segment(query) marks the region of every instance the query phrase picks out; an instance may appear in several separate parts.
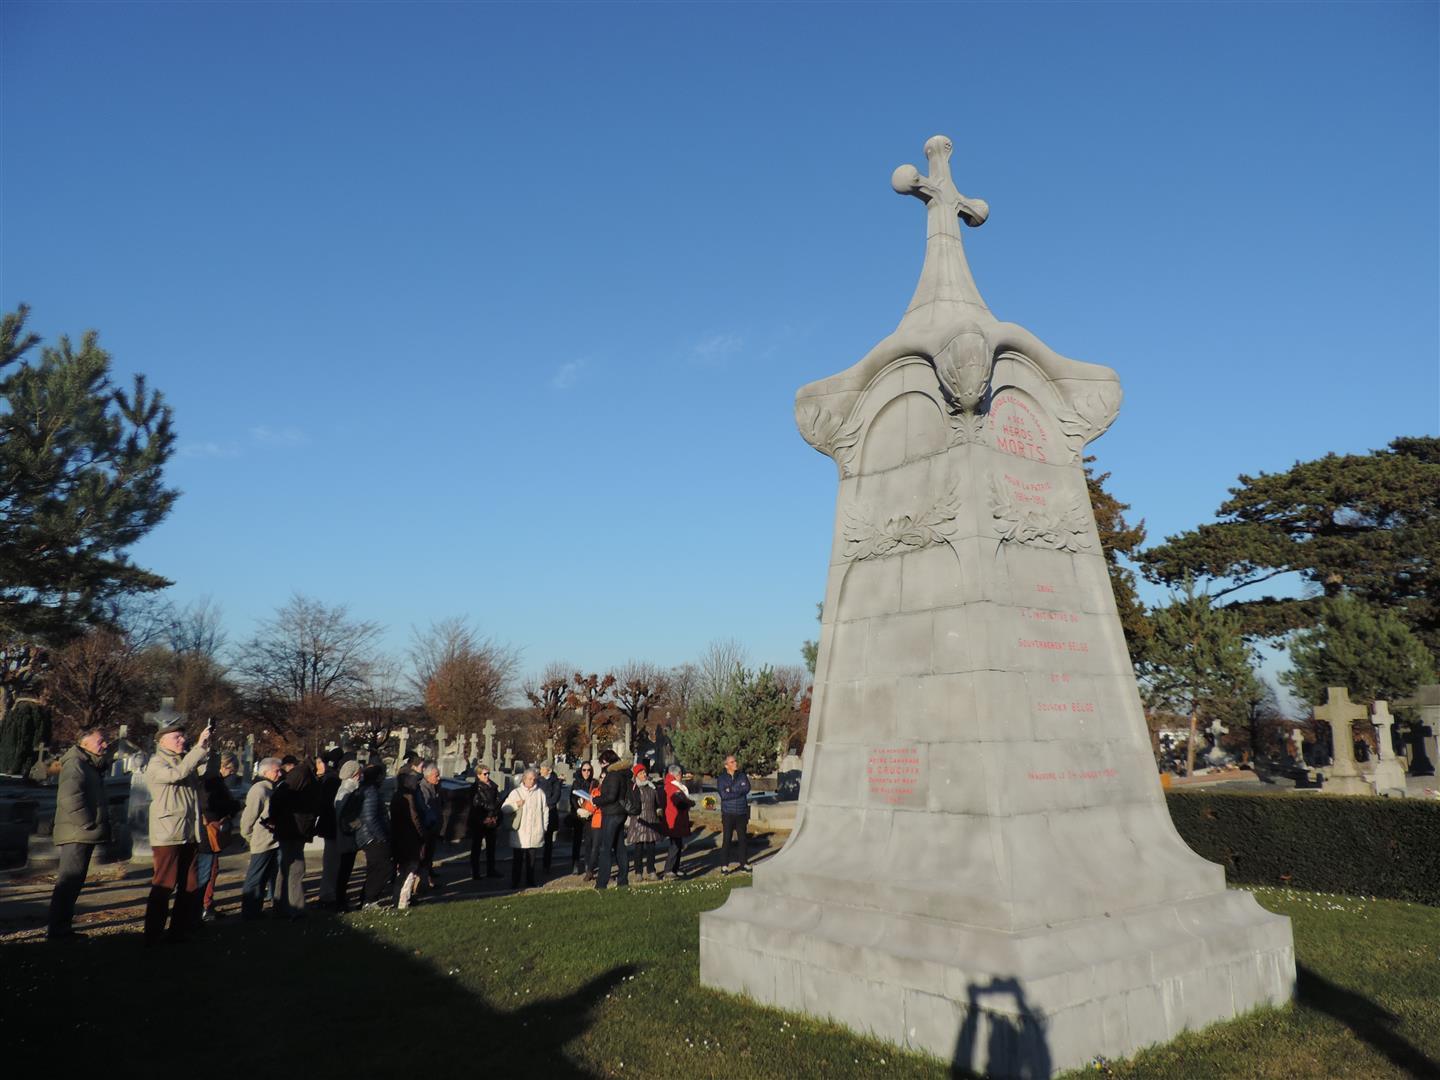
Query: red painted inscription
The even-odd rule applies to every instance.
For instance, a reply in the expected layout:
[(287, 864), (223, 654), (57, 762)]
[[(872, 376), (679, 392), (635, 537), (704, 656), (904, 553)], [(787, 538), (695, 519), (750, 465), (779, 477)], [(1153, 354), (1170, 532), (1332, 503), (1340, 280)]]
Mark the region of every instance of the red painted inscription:
[(870, 795), (878, 801), (894, 804), (908, 801), (915, 794), (920, 772), (920, 763), (917, 749), (900, 747), (872, 749), (868, 755), (867, 776)]
[(1048, 434), (1043, 424), (1027, 402), (1015, 394), (1007, 392), (1002, 394), (993, 402), (989, 417), (989, 429), (995, 448), (1011, 455), (1041, 462), (1047, 462)]

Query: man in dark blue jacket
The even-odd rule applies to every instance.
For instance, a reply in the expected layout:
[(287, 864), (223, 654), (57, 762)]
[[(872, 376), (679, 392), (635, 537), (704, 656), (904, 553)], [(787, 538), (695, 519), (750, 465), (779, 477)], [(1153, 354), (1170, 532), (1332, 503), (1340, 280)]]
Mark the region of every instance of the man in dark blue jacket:
[[(728, 874), (737, 869), (742, 872), (748, 872), (748, 822), (749, 812), (748, 795), (752, 787), (747, 774), (739, 769), (737, 759), (733, 754), (726, 757), (723, 771), (717, 779), (717, 789), (720, 799), (722, 819), (722, 874)], [(739, 862), (738, 867), (731, 863), (731, 843), (732, 833), (735, 837), (738, 845)]]
[(560, 817), (560, 802), (564, 786), (560, 777), (555, 773), (548, 759), (540, 764), (537, 786), (544, 792), (548, 809), (548, 815), (543, 845), (542, 868), (547, 871), (551, 868), (554, 840)]

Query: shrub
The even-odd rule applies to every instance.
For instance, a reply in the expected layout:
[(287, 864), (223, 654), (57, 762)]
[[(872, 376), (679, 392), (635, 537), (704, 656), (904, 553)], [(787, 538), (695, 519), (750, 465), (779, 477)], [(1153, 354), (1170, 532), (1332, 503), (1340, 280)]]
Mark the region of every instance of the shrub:
[(37, 760), (36, 745), (48, 742), (51, 734), (51, 709), (32, 702), (20, 702), (12, 707), (9, 714), (0, 723), (0, 773), (25, 775)]
[(1315, 795), (1295, 796), (1171, 791), (1166, 796), (1171, 817), (1183, 840), (1202, 857), (1224, 866), (1228, 882), (1240, 884), (1283, 885), (1315, 891), (1384, 897), (1440, 906), (1440, 803), (1415, 799)]

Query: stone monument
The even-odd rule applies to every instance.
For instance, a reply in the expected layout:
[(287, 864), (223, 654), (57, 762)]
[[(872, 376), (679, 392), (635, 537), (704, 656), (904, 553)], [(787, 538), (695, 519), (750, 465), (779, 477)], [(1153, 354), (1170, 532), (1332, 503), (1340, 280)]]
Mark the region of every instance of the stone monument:
[(1440, 757), (1440, 745), (1437, 741), (1437, 733), (1440, 729), (1440, 685), (1429, 684), (1418, 687), (1413, 697), (1395, 702), (1398, 707), (1413, 709), (1418, 715), (1406, 726), (1406, 753), (1409, 763), (1409, 776), (1435, 776), (1435, 760)]
[(995, 1076), (1041, 1076), (1142, 1047), (1292, 995), (1295, 973), (1290, 920), (1263, 910), (1248, 893), (1226, 890), (1222, 868), (1195, 855), (1178, 836), (1168, 815), (1085, 484), (1080, 456), (1116, 417), (1122, 394), (1114, 371), (1061, 356), (1020, 326), (995, 320), (976, 289), (963, 250), (958, 222), (980, 226), (989, 207), (958, 192), (949, 173), (950, 139), (927, 141), (928, 176), (907, 165), (894, 172), (893, 187), (927, 204), (927, 248), (918, 286), (898, 327), (853, 367), (799, 390), (795, 410), (801, 434), (839, 467), (839, 494), (796, 828), (782, 851), (700, 923), (700, 970), (703, 983), (840, 1022)]
[(1394, 722), (1386, 701), (1378, 700), (1372, 704), (1371, 719), (1375, 726), (1377, 747), (1376, 762), (1369, 781), (1376, 795), (1403, 798), (1407, 796), (1406, 773), (1403, 765), (1394, 753), (1391, 730)]
[(1327, 794), (1348, 795), (1372, 795), (1371, 786), (1359, 770), (1355, 761), (1353, 723), (1368, 716), (1365, 706), (1350, 701), (1347, 688), (1328, 687), (1326, 704), (1314, 707), (1313, 712), (1316, 719), (1328, 724), (1332, 734), (1332, 765), (1320, 771), (1324, 778), (1324, 790)]

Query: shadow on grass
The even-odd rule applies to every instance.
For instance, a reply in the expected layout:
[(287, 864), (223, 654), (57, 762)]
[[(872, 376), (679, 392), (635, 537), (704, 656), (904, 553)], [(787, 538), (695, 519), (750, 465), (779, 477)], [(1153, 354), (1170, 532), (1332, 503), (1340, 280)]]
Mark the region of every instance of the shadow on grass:
[[(146, 949), (138, 935), (99, 935), (71, 944), (23, 943), (0, 946), (0, 1042), (8, 1065), (51, 1060), (59, 1047), (108, 1047), (125, 1075), (158, 1075), (180, 1061), (212, 1060), (218, 1035), (240, 1017), (252, 1050), (264, 1049), (264, 1060), (289, 1062), (307, 1077), (405, 1075), (415, 1068), (415, 1046), (433, 1044), (438, 1032), (455, 1032), (465, 1047), (484, 1047), (487, 1070), (522, 1071), (527, 1075), (598, 1077), (567, 1053), (567, 1046), (587, 1034), (605, 997), (637, 968), (619, 965), (563, 996), (526, 1001), (524, 973), (514, 973), (515, 1007), (500, 1007), (471, 991), (454, 975), (485, 960), (452, 950), (431, 959), (383, 942), (341, 920), (316, 918), (297, 923), (243, 924), (208, 930), (201, 940)], [(74, 994), (82, 984), (87, 1007), (77, 1007)]]
[(1440, 1077), (1440, 1064), (1393, 1030), (1399, 1018), (1370, 999), (1333, 983), (1302, 964), (1297, 966), (1297, 1000), (1301, 1005), (1322, 1013), (1347, 1027), (1359, 1038), (1398, 1067), (1417, 1077)]

